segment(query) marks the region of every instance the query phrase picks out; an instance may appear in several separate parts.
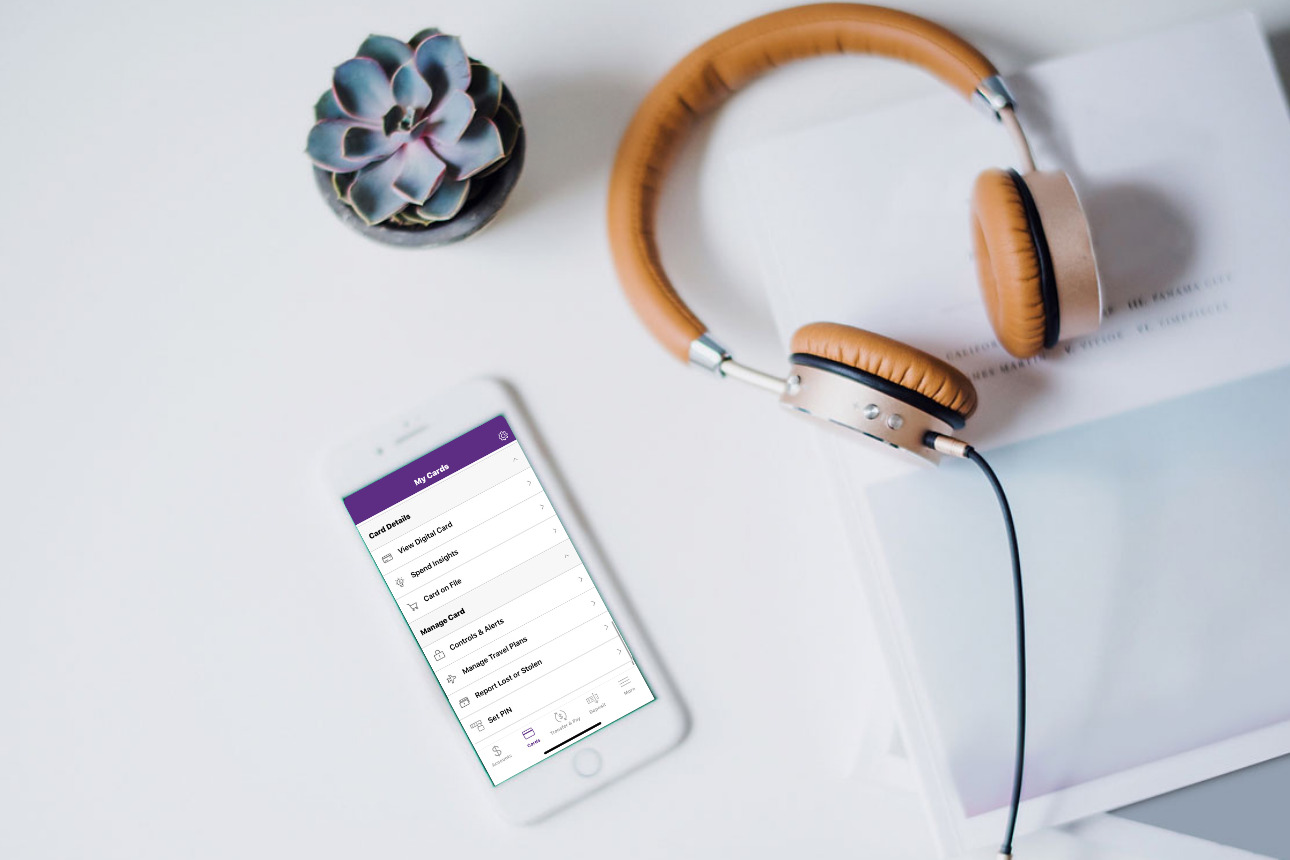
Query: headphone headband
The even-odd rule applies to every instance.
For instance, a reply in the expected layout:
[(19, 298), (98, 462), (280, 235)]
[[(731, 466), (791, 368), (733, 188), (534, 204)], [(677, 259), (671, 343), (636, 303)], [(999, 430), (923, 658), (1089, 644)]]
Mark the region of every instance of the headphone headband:
[(646, 96), (624, 134), (611, 176), (608, 207), (608, 229), (616, 268), (628, 299), (653, 335), (676, 357), (718, 371), (729, 355), (707, 335), (707, 328), (681, 299), (662, 268), (655, 235), (655, 216), (663, 176), (694, 120), (722, 103), (727, 97), (766, 70), (803, 58), (833, 53), (862, 53), (897, 59), (919, 66), (1007, 123), (1026, 163), (1030, 153), (1011, 110), (1012, 102), (992, 63), (973, 47), (941, 26), (913, 15), (882, 7), (844, 3), (827, 3), (780, 10), (743, 23), (707, 41), (678, 63)]

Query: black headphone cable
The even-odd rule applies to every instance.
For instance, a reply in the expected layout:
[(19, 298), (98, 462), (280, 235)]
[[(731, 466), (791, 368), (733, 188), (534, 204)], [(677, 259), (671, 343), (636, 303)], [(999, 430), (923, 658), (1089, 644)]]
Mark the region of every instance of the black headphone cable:
[(924, 444), (942, 454), (969, 460), (977, 465), (989, 482), (996, 495), (1003, 517), (1010, 548), (1014, 596), (1016, 640), (1017, 688), (1017, 709), (1015, 759), (1008, 822), (998, 856), (999, 860), (1011, 860), (1014, 833), (1020, 802), (1024, 764), (1026, 717), (1026, 663), (1024, 605), (1020, 557), (1014, 521), (1008, 501), (1000, 481), (986, 460), (970, 445), (958, 439), (929, 431), (924, 438)]

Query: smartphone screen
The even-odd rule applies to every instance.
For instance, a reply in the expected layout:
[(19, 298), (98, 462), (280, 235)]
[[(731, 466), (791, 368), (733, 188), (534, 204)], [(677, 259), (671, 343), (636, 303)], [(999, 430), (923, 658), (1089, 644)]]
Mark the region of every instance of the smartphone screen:
[(655, 699), (597, 588), (508, 422), (501, 414), (351, 494), (343, 500), (391, 594), (494, 786), (606, 727)]

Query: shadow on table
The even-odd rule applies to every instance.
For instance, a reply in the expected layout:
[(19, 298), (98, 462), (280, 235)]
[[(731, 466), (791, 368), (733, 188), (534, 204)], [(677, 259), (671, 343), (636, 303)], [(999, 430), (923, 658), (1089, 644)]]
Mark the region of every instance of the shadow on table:
[(1274, 60), (1277, 66), (1283, 89), (1290, 92), (1290, 29), (1269, 33), (1269, 41)]

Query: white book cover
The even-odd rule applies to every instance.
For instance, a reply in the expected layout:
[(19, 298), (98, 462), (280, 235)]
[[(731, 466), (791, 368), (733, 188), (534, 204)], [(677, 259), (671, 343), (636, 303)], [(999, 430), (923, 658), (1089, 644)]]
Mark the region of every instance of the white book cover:
[[(952, 362), (975, 379), (982, 405), (962, 434), (987, 453), (1009, 492), (1018, 525), (1026, 579), (1031, 693), (1023, 829), (1066, 823), (1290, 751), (1290, 575), (1284, 536), (1290, 529), (1290, 274), (1290, 120), (1263, 34), (1251, 15), (1235, 15), (1045, 63), (1007, 77), (1041, 168), (1069, 171), (1089, 213), (1106, 296), (1106, 317), (1100, 332), (1019, 363), (997, 347), (981, 307), (969, 237), (969, 193), (979, 170), (1014, 163), (1007, 135), (949, 92), (761, 140), (729, 155), (727, 180), (753, 227), (766, 289), (784, 343), (798, 326), (818, 320), (840, 321), (904, 340)], [(1000, 516), (989, 488), (967, 463), (925, 467), (855, 435), (821, 426), (815, 431), (854, 531), (848, 536), (895, 692), (898, 721), (938, 838), (947, 852), (961, 852), (998, 838), (1006, 811), (1013, 755), (1013, 626), (1008, 556)]]

